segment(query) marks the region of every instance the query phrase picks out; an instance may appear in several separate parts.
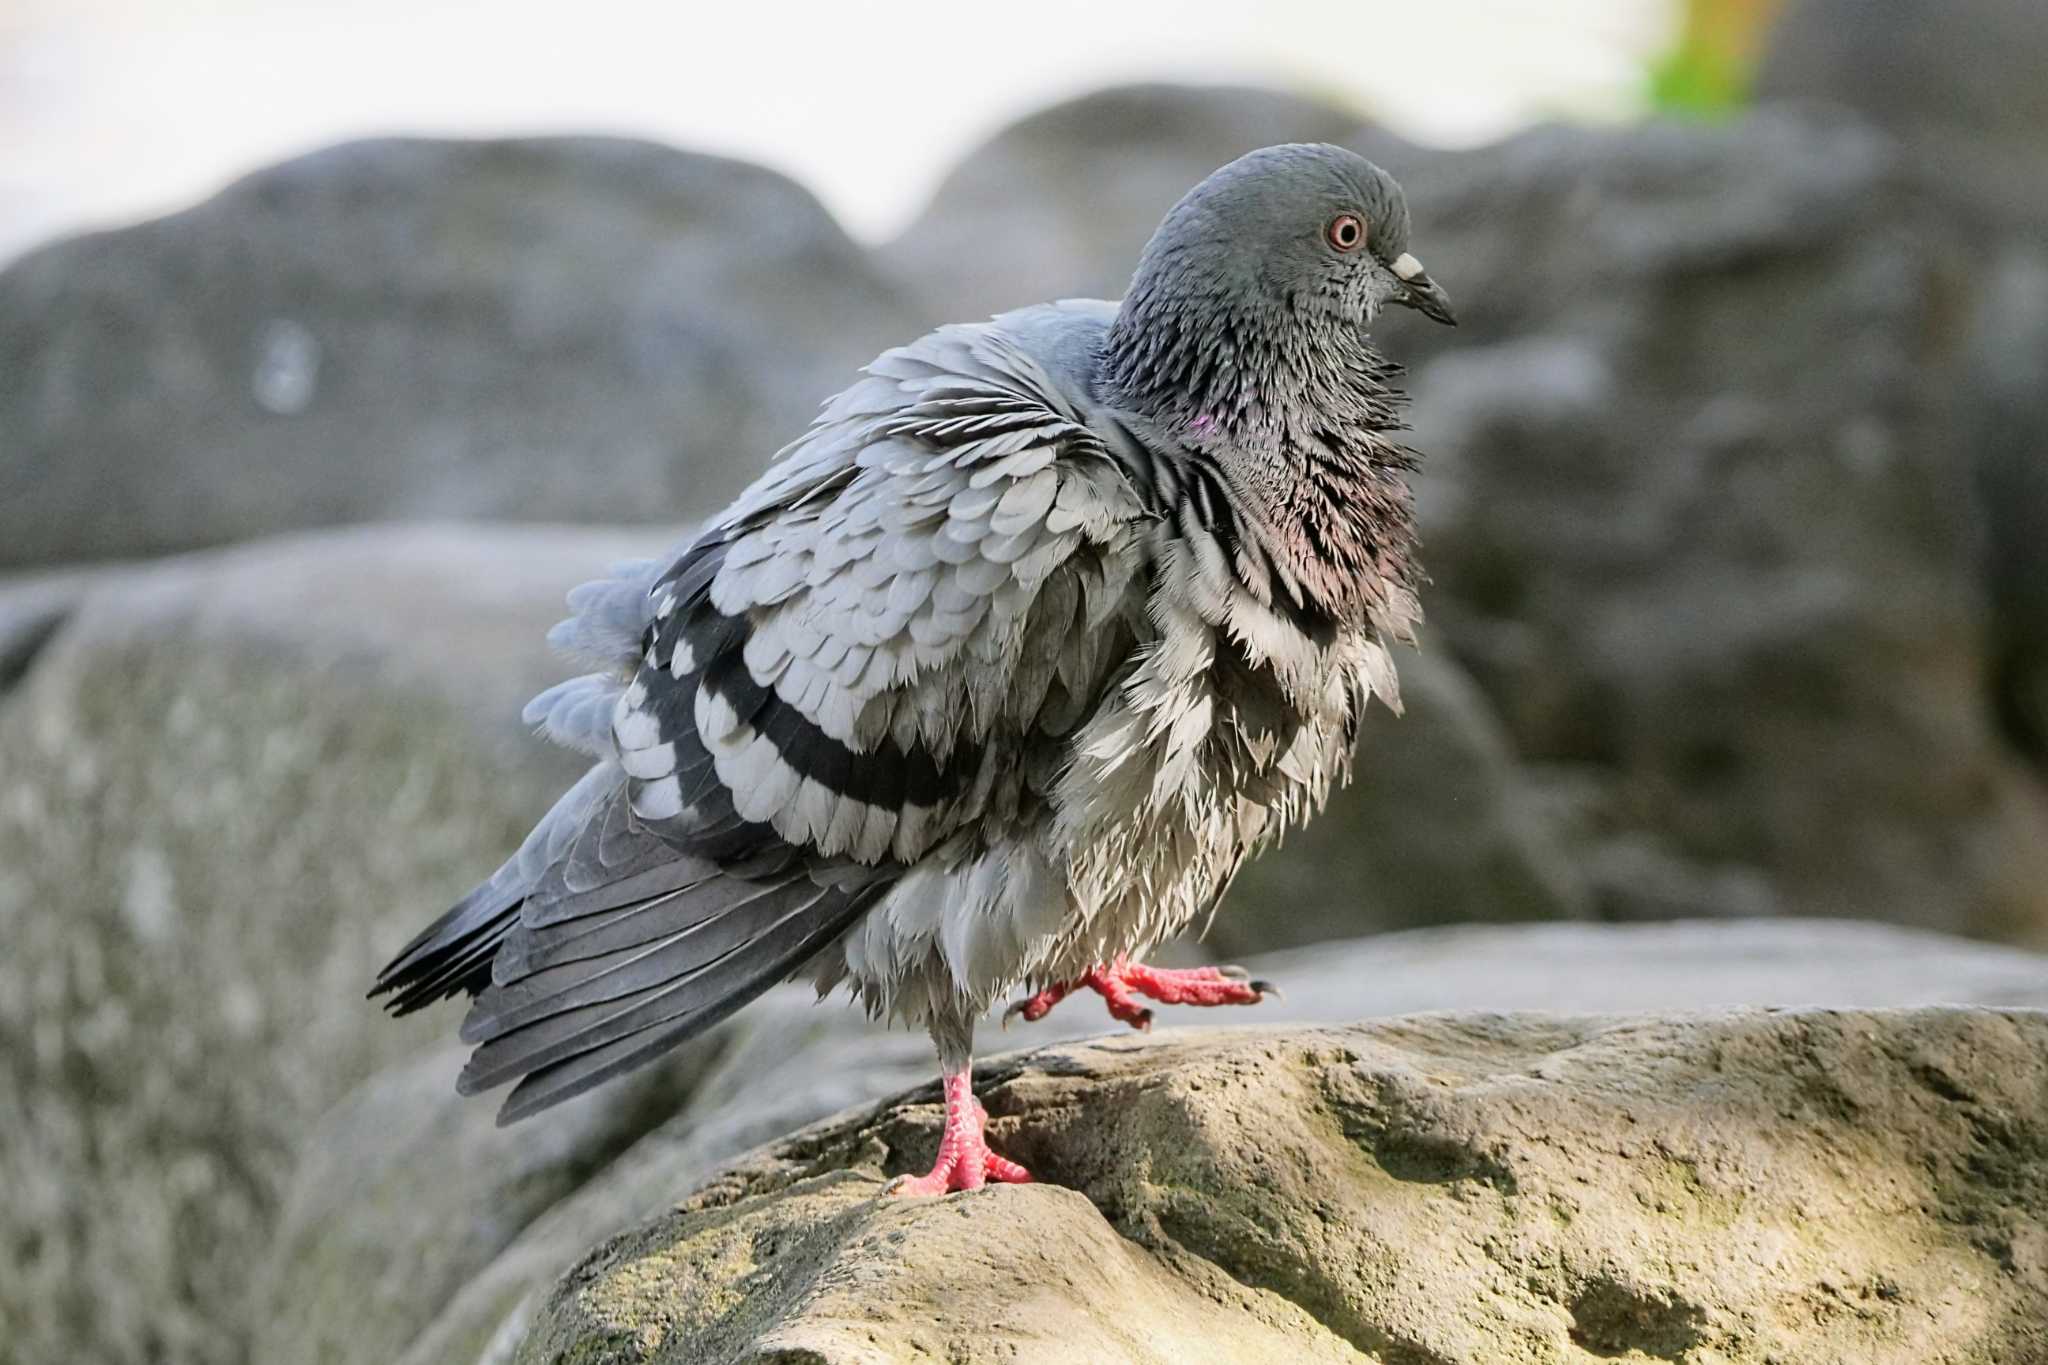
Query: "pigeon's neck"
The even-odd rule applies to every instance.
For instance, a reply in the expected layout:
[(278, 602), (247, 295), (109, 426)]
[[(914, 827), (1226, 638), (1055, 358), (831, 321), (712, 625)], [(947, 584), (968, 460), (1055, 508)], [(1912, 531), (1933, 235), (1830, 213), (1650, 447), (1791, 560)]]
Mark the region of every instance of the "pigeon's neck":
[(1356, 327), (1318, 329), (1283, 318), (1243, 316), (1207, 303), (1141, 297), (1134, 290), (1106, 337), (1101, 373), (1104, 395), (1187, 452), (1219, 466), (1233, 485), (1241, 519), (1323, 612), (1344, 620), (1371, 614), (1415, 585), (1412, 499), (1405, 479), (1414, 457), (1399, 441), (1398, 395), (1390, 384), (1399, 369), (1373, 352)]
[(1222, 437), (1244, 446), (1277, 448), (1312, 441), (1341, 446), (1371, 434), (1397, 430), (1396, 396), (1387, 383), (1397, 370), (1372, 351), (1358, 327), (1331, 319), (1290, 315), (1287, 305), (1258, 299), (1225, 299), (1161, 287), (1141, 276), (1120, 308), (1106, 339), (1102, 371), (1104, 389), (1116, 404), (1170, 428), (1184, 428), (1198, 438)]

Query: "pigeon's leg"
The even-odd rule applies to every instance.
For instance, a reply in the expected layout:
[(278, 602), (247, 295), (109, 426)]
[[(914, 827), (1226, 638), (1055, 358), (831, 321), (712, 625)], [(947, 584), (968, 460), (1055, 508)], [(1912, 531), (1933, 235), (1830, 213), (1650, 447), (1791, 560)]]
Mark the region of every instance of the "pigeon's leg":
[(1212, 967), (1161, 970), (1121, 958), (1092, 969), (1077, 981), (1056, 984), (1011, 1005), (1005, 1012), (1004, 1023), (1017, 1014), (1029, 1021), (1039, 1020), (1072, 991), (1085, 987), (1102, 995), (1111, 1016), (1139, 1030), (1149, 1029), (1153, 1011), (1137, 1002), (1140, 995), (1163, 1003), (1206, 1006), (1255, 1004), (1277, 991), (1270, 982), (1249, 980), (1242, 967)]
[(923, 1177), (901, 1177), (890, 1186), (890, 1193), (905, 1195), (937, 1195), (980, 1188), (987, 1182), (1029, 1183), (1031, 1177), (1024, 1167), (990, 1150), (985, 1139), (986, 1111), (972, 1093), (970, 1068), (965, 1064), (944, 1072), (945, 1122), (933, 1170)]

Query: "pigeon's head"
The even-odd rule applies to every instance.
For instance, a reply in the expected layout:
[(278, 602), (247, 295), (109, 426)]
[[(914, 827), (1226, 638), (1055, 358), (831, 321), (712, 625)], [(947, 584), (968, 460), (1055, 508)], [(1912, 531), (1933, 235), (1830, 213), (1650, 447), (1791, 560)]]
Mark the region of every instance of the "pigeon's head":
[(1307, 324), (1362, 325), (1389, 303), (1412, 307), (1440, 323), (1456, 325), (1448, 300), (1409, 249), (1410, 218), (1403, 193), (1390, 174), (1354, 152), (1330, 144), (1287, 144), (1253, 151), (1213, 173), (1171, 209), (1146, 248), (1133, 284), (1132, 295), (1169, 293), (1185, 304), (1207, 298), (1236, 315), (1285, 314)]

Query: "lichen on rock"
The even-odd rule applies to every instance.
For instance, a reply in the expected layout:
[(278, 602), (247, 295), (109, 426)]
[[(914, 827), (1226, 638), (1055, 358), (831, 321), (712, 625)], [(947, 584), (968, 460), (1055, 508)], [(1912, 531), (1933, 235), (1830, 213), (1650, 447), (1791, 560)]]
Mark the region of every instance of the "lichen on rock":
[(1753, 1012), (1647, 1018), (1429, 1014), (1336, 1028), (1231, 1031), (1074, 1044), (996, 1062), (986, 1073), (993, 1135), (1043, 1182), (927, 1201), (883, 1197), (883, 1181), (927, 1156), (936, 1135), (936, 1096), (924, 1092), (829, 1120), (731, 1166), (660, 1217), (601, 1245), (554, 1288), (515, 1355), (520, 1362), (1359, 1361), (1422, 1365), (1571, 1361), (2022, 1361), (2048, 1351), (2048, 1014), (1937, 1010)]

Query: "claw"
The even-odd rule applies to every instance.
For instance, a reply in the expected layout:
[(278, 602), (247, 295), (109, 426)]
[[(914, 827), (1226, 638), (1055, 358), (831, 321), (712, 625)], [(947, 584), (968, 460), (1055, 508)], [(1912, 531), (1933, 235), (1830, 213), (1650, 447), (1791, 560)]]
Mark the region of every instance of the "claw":
[(1139, 1006), (1135, 997), (1142, 995), (1170, 1004), (1205, 1006), (1254, 1004), (1268, 994), (1278, 998), (1279, 992), (1270, 982), (1249, 980), (1249, 972), (1238, 966), (1159, 969), (1121, 959), (1093, 968), (1076, 981), (1054, 985), (1010, 1005), (1003, 1014), (1003, 1025), (1020, 1012), (1028, 1020), (1039, 1020), (1067, 995), (1084, 986), (1102, 996), (1111, 1016), (1140, 1031), (1148, 1031), (1154, 1019), (1153, 1010)]
[(1263, 999), (1268, 998), (1277, 1001), (1284, 1001), (1285, 997), (1280, 988), (1270, 981), (1262, 980), (1251, 980), (1246, 984)]
[(1005, 1009), (1000, 1025), (1006, 1030), (1012, 1017), (1021, 1013), (1027, 1022), (1035, 1022), (1043, 1017), (1080, 983), (1056, 984), (1013, 1002)]
[(927, 1176), (899, 1176), (884, 1186), (884, 1193), (893, 1196), (934, 1196), (981, 1189), (986, 1183), (1029, 1183), (1030, 1175), (1024, 1167), (990, 1150), (985, 1137), (986, 1110), (973, 1095), (968, 1071), (964, 1069), (944, 1076), (945, 1123), (932, 1170)]

